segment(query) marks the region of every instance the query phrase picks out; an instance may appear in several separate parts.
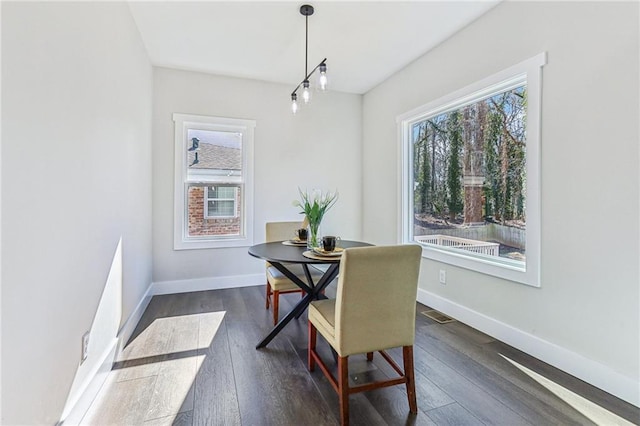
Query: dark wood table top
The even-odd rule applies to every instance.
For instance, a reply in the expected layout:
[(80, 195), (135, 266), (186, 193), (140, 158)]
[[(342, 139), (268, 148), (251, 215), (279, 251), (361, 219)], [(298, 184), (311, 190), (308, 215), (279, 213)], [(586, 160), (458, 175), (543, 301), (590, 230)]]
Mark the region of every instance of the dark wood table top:
[[(341, 256), (331, 257), (326, 257), (326, 260), (311, 259), (303, 256), (303, 252), (309, 249), (305, 246), (297, 246), (285, 245), (280, 241), (274, 242), (258, 244), (249, 248), (248, 253), (257, 258), (263, 259), (271, 262), (286, 263), (323, 264), (324, 263), (339, 263)], [(337, 245), (339, 248), (345, 248), (371, 246), (371, 244), (363, 242), (347, 240), (340, 240)]]

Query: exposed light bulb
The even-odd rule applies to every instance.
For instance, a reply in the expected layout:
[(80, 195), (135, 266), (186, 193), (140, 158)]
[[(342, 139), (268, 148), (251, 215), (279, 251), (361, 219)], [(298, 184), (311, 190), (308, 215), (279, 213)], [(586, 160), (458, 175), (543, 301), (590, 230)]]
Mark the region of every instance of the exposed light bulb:
[(297, 95), (295, 93), (291, 95), (292, 102), (291, 106), (293, 115), (294, 114), (296, 114), (298, 110)]
[(319, 81), (318, 79), (319, 86), (322, 91), (326, 90), (327, 83), (326, 68), (326, 64), (321, 64), (319, 67)]
[(309, 81), (305, 80), (303, 83), (303, 91), (302, 96), (305, 104), (309, 102), (311, 94), (310, 95), (309, 85)]
[(322, 91), (326, 90), (327, 80), (326, 74), (325, 73), (321, 73), (319, 79), (319, 84), (320, 88)]

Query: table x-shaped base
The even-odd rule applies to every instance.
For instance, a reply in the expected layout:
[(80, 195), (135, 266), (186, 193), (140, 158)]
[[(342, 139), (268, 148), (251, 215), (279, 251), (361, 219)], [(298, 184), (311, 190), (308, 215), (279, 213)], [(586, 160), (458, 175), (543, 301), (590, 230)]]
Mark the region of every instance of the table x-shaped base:
[(314, 284), (307, 264), (302, 264), (307, 281), (307, 284), (280, 263), (271, 261), (270, 264), (303, 290), (307, 293), (296, 305), (291, 311), (282, 318), (272, 330), (255, 348), (258, 349), (265, 347), (294, 317), (298, 318), (313, 300), (326, 298), (322, 293), (325, 288), (333, 281), (338, 274), (339, 268), (339, 263), (331, 263), (326, 271), (318, 281)]

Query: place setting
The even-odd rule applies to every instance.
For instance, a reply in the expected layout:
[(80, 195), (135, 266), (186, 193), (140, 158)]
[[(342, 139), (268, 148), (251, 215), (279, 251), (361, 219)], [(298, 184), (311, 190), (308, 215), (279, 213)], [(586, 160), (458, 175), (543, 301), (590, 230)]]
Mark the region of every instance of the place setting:
[(333, 236), (324, 236), (321, 240), (321, 247), (314, 247), (310, 250), (304, 251), (302, 255), (310, 259), (323, 260), (328, 260), (328, 259), (340, 257), (344, 251), (344, 248), (338, 247), (337, 248), (337, 244), (341, 237)]
[(286, 240), (282, 242), (283, 245), (294, 246), (307, 247), (307, 238), (308, 232), (306, 228), (296, 229), (294, 239)]

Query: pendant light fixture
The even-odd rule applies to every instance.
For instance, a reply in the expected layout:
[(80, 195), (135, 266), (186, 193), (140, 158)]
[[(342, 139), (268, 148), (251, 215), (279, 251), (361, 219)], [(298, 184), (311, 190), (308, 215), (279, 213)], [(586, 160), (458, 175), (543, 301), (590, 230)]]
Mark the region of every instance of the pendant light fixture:
[(313, 6), (309, 5), (302, 5), (300, 8), (300, 12), (305, 18), (305, 77), (298, 85), (291, 94), (291, 107), (294, 114), (298, 111), (299, 107), (298, 102), (298, 96), (297, 91), (302, 88), (301, 96), (304, 104), (310, 103), (311, 97), (310, 79), (315, 72), (319, 70), (318, 83), (318, 88), (322, 91), (326, 90), (327, 82), (326, 70), (327, 72), (326, 57), (310, 72), (308, 72), (308, 19), (314, 12)]

